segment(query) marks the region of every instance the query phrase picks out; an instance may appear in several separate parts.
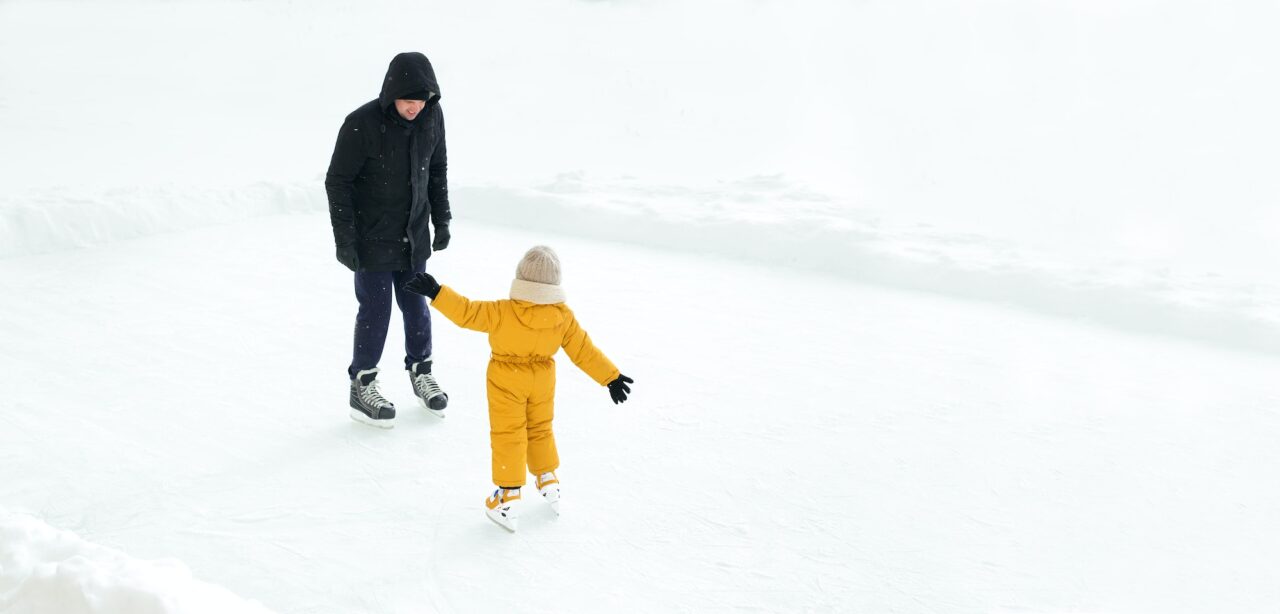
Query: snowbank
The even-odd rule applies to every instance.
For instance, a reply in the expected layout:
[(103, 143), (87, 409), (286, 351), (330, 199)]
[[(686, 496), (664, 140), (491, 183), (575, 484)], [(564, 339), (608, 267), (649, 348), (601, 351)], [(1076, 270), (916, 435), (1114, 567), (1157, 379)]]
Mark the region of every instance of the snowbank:
[(1161, 268), (1102, 254), (1090, 258), (1078, 253), (1064, 256), (990, 236), (938, 228), (925, 224), (897, 224), (776, 177), (762, 177), (698, 188), (647, 185), (635, 180), (593, 185), (577, 175), (567, 175), (539, 189), (517, 190), (495, 187), (458, 190), (467, 212), (459, 218), (534, 230), (579, 235), (840, 276), (862, 282), (992, 302), (1129, 330), (1169, 335), (1241, 349), (1280, 353), (1280, 289), (1242, 275), (1226, 276), (1207, 270)]
[(143, 561), (119, 551), (87, 542), (70, 532), (56, 529), (33, 517), (8, 511), (0, 506), (0, 610), (17, 614), (228, 614), (237, 613), (266, 614), (271, 612), (257, 603), (244, 600), (224, 589), (192, 578), (190, 570), (176, 560)]
[(263, 182), (233, 187), (197, 187), (159, 184), (95, 191), (91, 189), (59, 188), (0, 198), (0, 257), (52, 252), (231, 222), (257, 216), (325, 209), (325, 194), (318, 179), (315, 185), (308, 186)]
[[(476, 222), (555, 234), (622, 242), (837, 276), (861, 282), (998, 303), (1132, 331), (1168, 335), (1234, 348), (1280, 354), (1280, 288), (1242, 274), (1225, 275), (1210, 269), (1155, 267), (1114, 255), (1059, 254), (988, 235), (891, 220), (774, 175), (699, 186), (656, 185), (631, 178), (601, 183), (577, 173), (567, 173), (540, 187), (525, 189), (499, 185), (454, 187), (456, 236), (465, 237), (467, 225)], [(262, 183), (223, 188), (137, 187), (100, 193), (52, 191), (31, 198), (0, 198), (0, 258), (89, 246), (280, 213), (324, 213), (327, 208), (321, 177), (309, 183)]]

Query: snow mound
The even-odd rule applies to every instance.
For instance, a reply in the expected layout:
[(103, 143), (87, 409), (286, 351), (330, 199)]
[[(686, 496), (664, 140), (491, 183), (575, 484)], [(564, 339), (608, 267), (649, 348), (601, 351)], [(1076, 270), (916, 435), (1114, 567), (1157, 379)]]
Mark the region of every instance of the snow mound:
[(782, 176), (761, 176), (700, 187), (655, 185), (637, 180), (594, 182), (571, 172), (539, 188), (519, 189), (497, 186), (457, 189), (457, 201), (466, 203), (466, 220), (618, 242), (837, 276), (859, 282), (1000, 304), (1125, 330), (1175, 337), (1232, 348), (1280, 355), (1280, 285), (1243, 271), (1138, 261), (1121, 253), (1054, 252), (1027, 240), (886, 217), (792, 183)]
[(175, 560), (146, 561), (133, 558), (120, 551), (87, 542), (70, 532), (54, 528), (31, 516), (8, 511), (0, 506), (0, 611), (15, 614), (265, 614), (271, 611), (256, 603), (245, 600), (220, 587), (194, 579), (186, 566)]
[(124, 187), (102, 190), (64, 187), (0, 197), (0, 258), (60, 251), (233, 222), (264, 215), (323, 210), (327, 207), (322, 180), (309, 185), (260, 182), (238, 186), (202, 187), (171, 185), (153, 185)]
[[(1280, 285), (1245, 271), (1177, 263), (1141, 262), (1117, 253), (1055, 252), (1028, 240), (890, 218), (833, 196), (816, 192), (781, 175), (759, 176), (705, 185), (665, 185), (629, 178), (607, 181), (588, 180), (582, 173), (565, 173), (548, 183), (528, 189), (501, 185), (457, 185), (453, 190), (455, 236), (465, 238), (467, 224), (480, 223), (640, 246), (837, 276), (859, 282), (1000, 304), (1125, 330), (1175, 337), (1230, 348), (1280, 355)], [(308, 183), (259, 182), (242, 186), (206, 187), (150, 186), (75, 193), (60, 190), (24, 197), (0, 197), (0, 258), (92, 246), (164, 233), (225, 224), (265, 215), (327, 211), (322, 176)]]

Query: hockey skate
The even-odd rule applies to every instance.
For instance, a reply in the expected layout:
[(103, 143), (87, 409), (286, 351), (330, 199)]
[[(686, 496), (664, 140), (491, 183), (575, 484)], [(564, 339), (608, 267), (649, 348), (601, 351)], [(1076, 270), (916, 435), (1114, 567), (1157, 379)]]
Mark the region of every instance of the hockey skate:
[(349, 414), (352, 419), (361, 423), (380, 428), (389, 429), (394, 427), (395, 419), (395, 409), (393, 404), (381, 395), (376, 378), (379, 370), (375, 368), (358, 372), (356, 376), (351, 382), (349, 401), (351, 409)]
[(409, 373), (414, 392), (422, 406), (432, 414), (441, 418), (445, 417), (444, 411), (448, 403), (448, 396), (440, 387), (431, 373), (432, 360), (429, 359), (415, 363), (410, 366)]

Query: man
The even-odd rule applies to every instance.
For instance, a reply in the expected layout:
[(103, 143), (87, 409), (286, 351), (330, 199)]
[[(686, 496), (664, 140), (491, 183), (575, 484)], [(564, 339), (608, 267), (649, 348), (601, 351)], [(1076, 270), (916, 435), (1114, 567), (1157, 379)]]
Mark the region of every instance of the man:
[(393, 293), (404, 320), (406, 365), (415, 395), (432, 413), (442, 417), (448, 398), (431, 374), (432, 342), (430, 314), (424, 297), (404, 291), (403, 285), (424, 269), (431, 252), (445, 249), (450, 242), (445, 135), (439, 88), (431, 64), (422, 53), (412, 52), (398, 54), (390, 63), (379, 97), (348, 114), (340, 130), (325, 181), (338, 261), (354, 272), (355, 294), (359, 304), (355, 328), (353, 358), (349, 368), (351, 418), (380, 428), (393, 428), (396, 408), (378, 390), (377, 374), (391, 315)]

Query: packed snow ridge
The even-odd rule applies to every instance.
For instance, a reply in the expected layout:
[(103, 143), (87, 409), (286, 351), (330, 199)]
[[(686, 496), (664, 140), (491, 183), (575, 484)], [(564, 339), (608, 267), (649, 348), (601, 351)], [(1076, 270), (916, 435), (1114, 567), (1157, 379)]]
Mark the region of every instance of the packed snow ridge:
[(0, 611), (25, 614), (267, 614), (271, 611), (254, 602), (247, 601), (220, 587), (194, 579), (186, 566), (175, 560), (146, 561), (137, 559), (117, 550), (88, 542), (71, 532), (55, 529), (34, 517), (0, 508)]
[[(631, 244), (830, 275), (859, 282), (997, 303), (1131, 331), (1172, 336), (1229, 348), (1280, 354), (1280, 289), (1262, 281), (1208, 271), (1155, 269), (1146, 265), (1078, 254), (1063, 258), (1005, 238), (956, 231), (901, 219), (891, 220), (772, 175), (699, 186), (656, 185), (632, 179), (592, 182), (578, 173), (566, 173), (539, 187), (519, 188), (503, 185), (461, 185), (452, 190), (458, 205), (457, 227), (479, 223)], [(80, 193), (64, 189), (28, 195), (0, 197), (0, 258), (98, 245), (162, 233), (229, 223), (263, 215), (324, 212), (327, 207), (320, 177), (309, 183), (261, 183), (219, 188), (155, 186)]]

